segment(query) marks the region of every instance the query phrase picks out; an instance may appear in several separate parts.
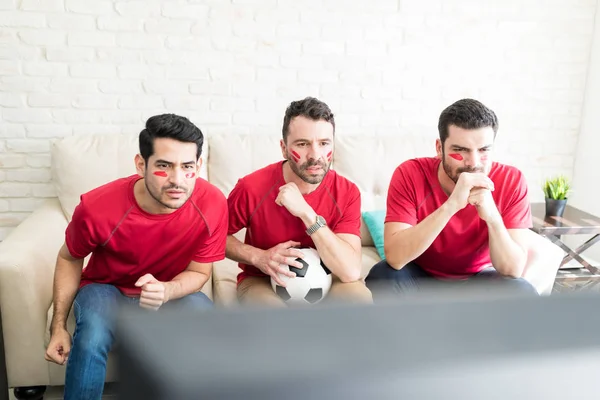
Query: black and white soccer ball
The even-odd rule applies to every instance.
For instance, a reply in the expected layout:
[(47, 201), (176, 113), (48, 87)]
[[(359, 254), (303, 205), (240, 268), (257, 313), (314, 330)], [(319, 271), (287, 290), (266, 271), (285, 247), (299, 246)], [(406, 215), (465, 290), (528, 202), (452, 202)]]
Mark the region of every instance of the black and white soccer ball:
[(309, 305), (318, 303), (326, 297), (332, 285), (332, 274), (322, 262), (316, 250), (312, 248), (302, 248), (298, 249), (304, 253), (304, 259), (298, 258), (295, 260), (303, 264), (303, 268), (300, 269), (281, 264), (281, 267), (285, 268), (295, 273), (296, 277), (292, 278), (279, 274), (279, 279), (286, 283), (286, 287), (281, 286), (271, 279), (271, 286), (278, 296), (288, 304), (293, 305)]

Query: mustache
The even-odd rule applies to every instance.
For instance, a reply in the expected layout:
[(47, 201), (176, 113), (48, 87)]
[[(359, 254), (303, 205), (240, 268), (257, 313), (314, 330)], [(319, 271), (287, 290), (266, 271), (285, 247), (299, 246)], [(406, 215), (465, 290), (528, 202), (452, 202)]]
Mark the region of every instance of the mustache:
[(326, 168), (326, 164), (323, 162), (318, 161), (314, 160), (308, 160), (307, 162), (301, 165), (301, 168), (306, 169), (304, 168), (309, 168), (315, 166), (321, 166), (322, 168)]
[(187, 191), (187, 188), (183, 186), (171, 185), (168, 186), (163, 188), (164, 191), (169, 190), (176, 190)]
[(483, 173), (484, 171), (483, 167), (477, 167), (473, 168), (469, 167), (464, 167), (462, 168), (458, 168), (458, 170), (457, 171), (461, 173), (463, 172), (474, 173)]

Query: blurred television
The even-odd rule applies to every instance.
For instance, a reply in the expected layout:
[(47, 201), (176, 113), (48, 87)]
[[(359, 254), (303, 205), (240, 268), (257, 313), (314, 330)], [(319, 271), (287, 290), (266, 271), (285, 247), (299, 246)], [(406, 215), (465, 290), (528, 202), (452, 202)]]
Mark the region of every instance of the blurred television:
[(118, 398), (151, 400), (224, 399), (478, 399), (600, 399), (600, 386), (596, 381), (600, 368), (600, 297), (589, 293), (544, 297), (492, 296), (481, 293), (475, 296), (464, 297), (455, 295), (427, 296), (386, 301), (370, 306), (342, 304), (298, 309), (272, 310), (252, 308), (220, 309), (204, 312), (149, 312), (133, 308), (123, 310), (119, 318), (117, 333), (120, 381)]

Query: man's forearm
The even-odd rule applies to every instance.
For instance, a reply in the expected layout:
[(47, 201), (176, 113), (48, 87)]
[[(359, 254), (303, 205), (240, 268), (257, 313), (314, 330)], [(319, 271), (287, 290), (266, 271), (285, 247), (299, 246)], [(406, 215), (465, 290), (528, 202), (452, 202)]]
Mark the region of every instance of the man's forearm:
[[(319, 256), (330, 271), (339, 278), (343, 282), (354, 282), (360, 278), (361, 266), (361, 253), (357, 254), (350, 244), (341, 239), (327, 227), (322, 227), (315, 232), (311, 237), (317, 249)], [(302, 219), (307, 228), (313, 224), (316, 219), (316, 213), (313, 215), (307, 215)]]
[(58, 329), (66, 329), (66, 323), (68, 315), (72, 305), (80, 283), (81, 273), (83, 266), (83, 259), (70, 260), (64, 258), (59, 254), (56, 265), (53, 288), (53, 316), (51, 324), (51, 331)]
[(226, 257), (237, 262), (249, 265), (255, 265), (258, 254), (262, 250), (252, 246), (244, 243), (240, 241), (232, 235), (228, 235), (226, 243)]
[(420, 256), (430, 246), (447, 224), (448, 222), (456, 212), (450, 204), (446, 203), (439, 208), (415, 226), (393, 233), (385, 238), (384, 249), (387, 263), (393, 268), (399, 270), (408, 263)]
[(165, 282), (167, 295), (167, 300), (169, 301), (181, 298), (193, 293), (200, 291), (210, 277), (202, 272), (186, 270), (177, 275), (169, 282)]
[(521, 277), (526, 263), (527, 255), (526, 251), (513, 240), (501, 219), (487, 224), (488, 228), (490, 255), (493, 267), (502, 275), (517, 278)]

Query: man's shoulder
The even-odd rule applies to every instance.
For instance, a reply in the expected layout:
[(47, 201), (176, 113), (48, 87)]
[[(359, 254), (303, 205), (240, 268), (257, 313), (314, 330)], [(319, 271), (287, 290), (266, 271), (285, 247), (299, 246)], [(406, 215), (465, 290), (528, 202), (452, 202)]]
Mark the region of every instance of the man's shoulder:
[(241, 184), (243, 189), (247, 191), (258, 192), (262, 192), (266, 189), (278, 183), (276, 178), (282, 167), (282, 161), (273, 163), (252, 172), (239, 179), (238, 184)]
[(514, 166), (497, 162), (494, 162), (492, 165), (489, 176), (494, 181), (518, 181), (524, 179), (524, 175), (521, 170)]
[(397, 167), (407, 170), (413, 170), (418, 171), (430, 168), (435, 166), (440, 162), (439, 158), (435, 157), (420, 157), (418, 158), (414, 158), (406, 160)]
[(140, 177), (137, 175), (133, 175), (128, 177), (120, 178), (97, 187), (81, 195), (81, 200), (88, 206), (102, 205), (106, 206), (123, 199), (127, 199), (129, 195), (129, 191), (132, 190), (132, 186)]
[(194, 190), (193, 195), (194, 198), (207, 197), (212, 200), (213, 199), (218, 200), (225, 199), (223, 192), (216, 186), (210, 182), (202, 178), (198, 178), (196, 181)]
[(399, 180), (401, 175), (405, 179), (413, 181), (422, 181), (431, 178), (431, 175), (435, 175), (441, 159), (434, 157), (422, 157), (418, 158), (409, 159), (401, 163), (396, 169), (394, 176)]
[(339, 174), (335, 170), (331, 170), (328, 172), (329, 178), (329, 186), (335, 188), (338, 195), (343, 195), (355, 192), (358, 193), (359, 191), (358, 186), (354, 182), (347, 178)]

